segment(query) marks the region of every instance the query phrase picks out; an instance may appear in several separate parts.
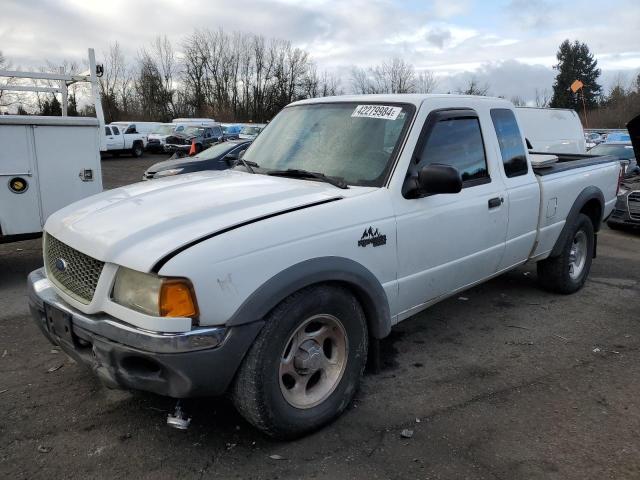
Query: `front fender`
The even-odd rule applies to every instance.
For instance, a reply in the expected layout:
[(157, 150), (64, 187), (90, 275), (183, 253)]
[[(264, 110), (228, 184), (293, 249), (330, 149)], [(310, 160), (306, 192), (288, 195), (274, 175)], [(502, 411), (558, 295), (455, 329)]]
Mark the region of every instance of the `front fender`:
[(391, 319), (389, 303), (385, 292), (379, 281), (369, 270), (359, 263), (343, 257), (331, 256), (311, 259), (291, 266), (277, 274), (264, 283), (247, 298), (228, 321), (226, 326), (234, 326), (244, 324), (264, 318), (275, 306), (288, 296), (301, 289), (314, 284), (329, 282), (338, 282), (343, 284), (352, 291), (361, 303), (366, 314), (370, 333), (375, 338), (385, 338), (391, 331)]

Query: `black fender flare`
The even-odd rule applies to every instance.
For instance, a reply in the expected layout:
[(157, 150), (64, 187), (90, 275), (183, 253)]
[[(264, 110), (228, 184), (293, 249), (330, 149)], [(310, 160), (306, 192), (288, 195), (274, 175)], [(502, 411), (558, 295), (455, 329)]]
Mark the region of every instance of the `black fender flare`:
[(263, 284), (248, 297), (226, 323), (228, 327), (244, 324), (263, 319), (275, 306), (288, 296), (301, 289), (316, 284), (330, 282), (338, 282), (348, 287), (360, 302), (366, 314), (370, 336), (379, 339), (386, 337), (391, 332), (391, 319), (389, 303), (385, 291), (376, 277), (369, 270), (359, 263), (343, 257), (330, 256), (310, 259), (291, 266), (272, 277)]
[(592, 200), (597, 200), (600, 206), (601, 215), (594, 224), (594, 231), (597, 233), (602, 222), (602, 215), (604, 211), (605, 202), (603, 193), (597, 186), (589, 186), (582, 190), (574, 202), (567, 216), (565, 224), (549, 256), (550, 257), (556, 257), (560, 255), (570, 233), (570, 231), (578, 216), (586, 204)]

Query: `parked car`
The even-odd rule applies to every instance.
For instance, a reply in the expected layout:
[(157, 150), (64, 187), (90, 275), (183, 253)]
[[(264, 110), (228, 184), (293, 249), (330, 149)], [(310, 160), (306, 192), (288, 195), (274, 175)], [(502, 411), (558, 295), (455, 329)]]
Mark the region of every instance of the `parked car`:
[(589, 154), (602, 156), (607, 155), (614, 157), (623, 162), (624, 167), (623, 172), (624, 176), (634, 176), (640, 173), (631, 141), (612, 141), (610, 142), (602, 143), (589, 150)]
[(191, 126), (208, 127), (219, 126), (219, 123), (213, 119), (205, 118), (177, 118), (172, 120), (172, 123), (184, 126)]
[(221, 124), (223, 132), (225, 139), (229, 140), (234, 139), (238, 139), (240, 133), (242, 129), (242, 125), (236, 124), (226, 124)]
[(191, 149), (192, 142), (195, 145), (196, 154), (212, 145), (224, 141), (224, 137), (220, 125), (216, 125), (211, 127), (189, 126), (185, 127), (183, 132), (175, 132), (166, 138), (164, 148), (164, 152), (174, 152), (178, 151), (187, 152)]
[(240, 153), (247, 149), (252, 140), (231, 140), (211, 146), (195, 156), (176, 159), (172, 159), (157, 163), (149, 167), (145, 172), (142, 179), (146, 180), (206, 170), (224, 170), (233, 167), (238, 160)]
[(627, 142), (631, 141), (631, 139), (629, 133), (625, 132), (612, 132), (607, 135), (605, 142), (607, 143), (616, 142)]
[(121, 125), (111, 124), (105, 126), (106, 146), (106, 152), (116, 156), (122, 153), (130, 153), (135, 157), (140, 157), (143, 155), (147, 140), (145, 135), (137, 133), (135, 129), (130, 128), (130, 126), (123, 128)]
[(539, 282), (545, 289), (568, 295), (583, 287), (595, 253), (596, 233), (615, 205), (620, 166), (614, 158), (559, 154), (557, 163), (534, 172), (513, 105), (504, 99), (449, 95), (361, 95), (304, 100), (285, 107), (250, 146), (234, 169), (209, 171), (120, 187), (53, 213), (45, 225), (44, 267), (29, 274), (29, 303), (34, 320), (47, 338), (112, 386), (145, 390), (177, 398), (229, 393), (239, 412), (259, 429), (274, 437), (291, 438), (317, 429), (341, 414), (354, 397), (372, 345), (389, 334), (393, 325), (450, 296), (528, 262), (537, 262)]
[(540, 152), (585, 154), (587, 149), (582, 124), (576, 111), (569, 109), (526, 107), (516, 107), (516, 114), (525, 138), (529, 141), (533, 151)]
[[(164, 123), (159, 125), (153, 132), (148, 135), (147, 145), (146, 150), (156, 153), (160, 152), (164, 152), (164, 147), (166, 143), (166, 138), (173, 134), (179, 124), (168, 123)], [(181, 131), (185, 130), (183, 126), (180, 130)]]
[(247, 125), (244, 125), (241, 130), (239, 134), (239, 138), (244, 139), (255, 139), (261, 132), (266, 126), (266, 124), (251, 124)]
[(585, 132), (585, 136), (586, 148), (590, 149), (604, 141), (604, 139), (602, 135), (596, 132)]

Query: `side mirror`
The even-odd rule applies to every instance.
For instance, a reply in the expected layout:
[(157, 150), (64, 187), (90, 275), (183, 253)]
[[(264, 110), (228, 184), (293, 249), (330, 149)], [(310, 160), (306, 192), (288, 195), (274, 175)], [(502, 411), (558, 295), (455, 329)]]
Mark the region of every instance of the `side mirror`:
[(420, 188), (424, 193), (432, 195), (435, 194), (451, 194), (460, 192), (462, 188), (462, 180), (459, 172), (456, 168), (449, 165), (437, 164), (431, 164), (423, 167), (418, 174), (418, 181)]

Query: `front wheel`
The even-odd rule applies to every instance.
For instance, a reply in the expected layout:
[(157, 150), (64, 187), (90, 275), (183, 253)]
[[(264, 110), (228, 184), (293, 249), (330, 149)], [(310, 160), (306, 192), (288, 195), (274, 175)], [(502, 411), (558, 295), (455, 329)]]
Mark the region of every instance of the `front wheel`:
[(365, 316), (359, 303), (348, 291), (338, 286), (322, 285), (303, 289), (284, 300), (267, 316), (265, 326), (249, 351), (238, 373), (231, 392), (235, 407), (249, 422), (270, 436), (278, 438), (294, 438), (319, 428), (337, 417), (347, 406), (355, 394), (366, 363), (368, 338)]
[(567, 238), (559, 256), (543, 260), (537, 263), (538, 278), (543, 288), (559, 293), (566, 294), (574, 293), (583, 287), (589, 273), (592, 261), (595, 241), (593, 225), (590, 218), (583, 214), (579, 214)]

